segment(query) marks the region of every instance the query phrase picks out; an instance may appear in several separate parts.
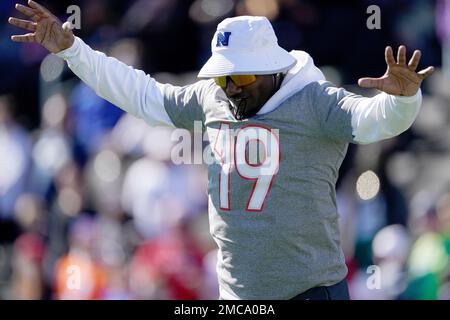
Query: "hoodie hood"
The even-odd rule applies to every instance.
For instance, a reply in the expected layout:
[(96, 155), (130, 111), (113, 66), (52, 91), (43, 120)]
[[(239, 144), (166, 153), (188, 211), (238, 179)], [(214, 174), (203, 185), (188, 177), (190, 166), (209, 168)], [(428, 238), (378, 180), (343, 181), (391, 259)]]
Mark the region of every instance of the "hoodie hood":
[(262, 115), (272, 111), (278, 107), (282, 102), (301, 90), (310, 83), (325, 80), (325, 77), (318, 67), (315, 66), (312, 58), (307, 52), (294, 50), (288, 53), (297, 60), (297, 63), (287, 72), (279, 90), (270, 98), (258, 112), (257, 115)]

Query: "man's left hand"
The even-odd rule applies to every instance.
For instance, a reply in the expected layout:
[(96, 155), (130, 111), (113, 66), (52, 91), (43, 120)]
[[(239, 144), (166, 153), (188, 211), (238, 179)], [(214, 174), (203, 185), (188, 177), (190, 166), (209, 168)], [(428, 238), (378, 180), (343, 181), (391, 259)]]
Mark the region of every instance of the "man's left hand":
[(387, 65), (387, 71), (381, 78), (361, 78), (358, 82), (359, 86), (365, 88), (374, 88), (385, 92), (389, 94), (401, 96), (412, 96), (417, 93), (423, 80), (431, 75), (435, 68), (431, 66), (416, 73), (416, 72), (421, 56), (420, 50), (416, 50), (407, 66), (406, 63), (406, 47), (402, 45), (399, 47), (397, 55), (397, 62), (395, 61), (392, 48), (390, 46), (386, 47), (385, 53), (385, 57)]

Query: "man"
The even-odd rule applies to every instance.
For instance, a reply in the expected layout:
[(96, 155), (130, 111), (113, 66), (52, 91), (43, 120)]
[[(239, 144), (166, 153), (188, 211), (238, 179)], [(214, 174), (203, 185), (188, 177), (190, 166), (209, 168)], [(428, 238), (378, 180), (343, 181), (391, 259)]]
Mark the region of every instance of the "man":
[(433, 72), (432, 66), (416, 74), (421, 52), (416, 50), (407, 66), (405, 46), (399, 48), (396, 63), (391, 47), (386, 48), (385, 56), (388, 67), (385, 75), (379, 79), (365, 78), (359, 80), (360, 86), (384, 91), (373, 98), (365, 98), (335, 87), (325, 79), (308, 54), (302, 51), (287, 52), (279, 46), (271, 25), (266, 18), (245, 16), (227, 19), (220, 23), (212, 41), (212, 56), (200, 71), (199, 77), (208, 79), (183, 87), (160, 84), (147, 75), (93, 50), (71, 33), (68, 23), (62, 25), (48, 10), (30, 0), (29, 7), (17, 5), (19, 11), (29, 17), (32, 21), (10, 18), (10, 24), (29, 30), (30, 34), (13, 36), (12, 40), (20, 42), (36, 42), (66, 60), (73, 72), (95, 90), (97, 94), (152, 125), (165, 125), (193, 129), (195, 121), (202, 121), (217, 161), (208, 166), (209, 174), (208, 190), (210, 231), (219, 248), (217, 268), (222, 299), (349, 299), (346, 278), (347, 270), (341, 248), (335, 194), (337, 175), (349, 143), (370, 143), (396, 136), (410, 127), (419, 112), (421, 101), (420, 83)]

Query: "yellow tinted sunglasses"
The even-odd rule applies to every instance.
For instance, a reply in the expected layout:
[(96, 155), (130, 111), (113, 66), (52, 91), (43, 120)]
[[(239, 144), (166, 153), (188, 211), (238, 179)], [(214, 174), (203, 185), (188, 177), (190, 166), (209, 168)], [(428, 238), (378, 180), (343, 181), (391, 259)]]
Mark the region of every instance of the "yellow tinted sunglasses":
[(229, 76), (223, 76), (214, 78), (215, 81), (217, 85), (221, 87), (222, 89), (226, 89), (227, 85), (227, 78), (229, 77), (233, 82), (236, 86), (243, 86), (251, 84), (255, 82), (256, 80), (256, 76), (254, 75), (231, 75)]

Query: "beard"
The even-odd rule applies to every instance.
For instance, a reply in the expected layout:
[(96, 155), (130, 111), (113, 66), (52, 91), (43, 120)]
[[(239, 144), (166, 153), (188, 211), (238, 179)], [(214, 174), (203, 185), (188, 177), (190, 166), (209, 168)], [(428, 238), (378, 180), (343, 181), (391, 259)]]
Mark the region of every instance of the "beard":
[(268, 85), (260, 89), (258, 93), (253, 95), (248, 92), (241, 94), (232, 96), (228, 96), (229, 102), (229, 106), (230, 110), (233, 115), (237, 120), (241, 120), (249, 118), (255, 116), (262, 107), (275, 93), (281, 86), (284, 76), (282, 73), (272, 75), (272, 85), (270, 86)]
[(238, 120), (241, 120), (249, 118), (253, 116), (258, 112), (258, 108), (249, 108), (248, 105), (248, 99), (243, 99), (237, 104), (230, 100), (230, 110), (235, 118)]

